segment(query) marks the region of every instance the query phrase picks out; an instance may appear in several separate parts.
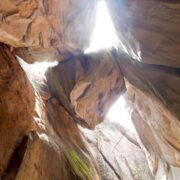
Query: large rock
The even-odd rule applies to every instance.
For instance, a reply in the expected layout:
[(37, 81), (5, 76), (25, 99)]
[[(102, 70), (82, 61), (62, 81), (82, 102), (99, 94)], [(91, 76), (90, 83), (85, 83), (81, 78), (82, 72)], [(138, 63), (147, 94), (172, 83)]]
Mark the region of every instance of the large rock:
[(95, 23), (96, 11), (96, 1), (94, 0), (88, 2), (84, 0), (73, 1), (53, 0), (30, 0), (26, 1), (20, 0), (15, 1), (7, 0), (2, 0), (0, 3), (0, 41), (16, 48), (21, 48), (16, 50), (16, 53), (24, 59), (30, 62), (46, 60), (59, 60), (63, 59), (71, 53), (77, 53), (86, 49), (89, 45), (90, 40), (90, 36), (93, 30), (93, 24)]
[(57, 151), (51, 142), (48, 142), (48, 139), (43, 139), (37, 136), (38, 137), (33, 137), (27, 141), (27, 148), (25, 153), (20, 167), (16, 177), (17, 180), (21, 180), (28, 179), (26, 180), (53, 179), (51, 178), (59, 179), (64, 179), (64, 180), (73, 178), (73, 176), (70, 171), (70, 167), (68, 170), (67, 162), (62, 151), (59, 148), (58, 151)]
[(169, 110), (162, 105), (159, 101), (145, 93), (144, 93), (136, 88), (129, 85), (127, 90), (126, 99), (132, 109), (132, 119), (136, 129), (142, 146), (145, 151), (152, 171), (156, 178), (160, 177), (160, 174), (166, 177), (170, 177), (171, 169), (170, 165), (180, 167), (180, 154), (179, 150), (180, 146), (179, 132), (180, 124), (179, 119), (169, 112)]
[(0, 138), (1, 136), (0, 145), (0, 176), (4, 174), (13, 164), (13, 154), (20, 145), (22, 144), (27, 132), (34, 128), (33, 118), (34, 114), (35, 98), (34, 93), (30, 84), (23, 71), (17, 61), (14, 54), (10, 50), (7, 46), (1, 44), (0, 47)]
[(142, 91), (152, 98), (152, 100), (159, 101), (163, 107), (173, 114), (172, 115), (178, 119), (180, 119), (180, 113), (179, 109), (180, 103), (180, 85), (179, 87), (180, 79), (180, 73), (179, 69), (173, 68), (172, 67), (160, 66), (149, 65), (135, 61), (124, 56), (120, 54), (116, 57), (123, 74), (128, 81), (138, 89)]
[(120, 125), (120, 122), (125, 120), (123, 116), (119, 116), (117, 122), (113, 121), (113, 119), (105, 119), (103, 123), (97, 126), (94, 131), (81, 128), (82, 133), (85, 138), (89, 148), (97, 161), (99, 167), (100, 175), (102, 180), (119, 180), (117, 179), (126, 180), (133, 180), (135, 179), (140, 180), (144, 179), (151, 180), (154, 178), (153, 177), (150, 170), (144, 153), (137, 142), (135, 134), (131, 132), (127, 129)]
[(56, 97), (59, 98), (62, 103), (68, 111), (73, 112), (74, 115), (83, 122), (84, 122), (86, 126), (90, 128), (94, 128), (96, 124), (102, 122), (106, 114), (108, 109), (113, 102), (124, 92), (125, 88), (123, 77), (117, 63), (113, 58), (110, 53), (105, 53), (101, 53), (95, 54), (89, 56), (85, 55), (80, 58), (75, 58), (69, 61), (60, 63), (59, 65), (51, 70), (47, 73), (48, 83), (51, 90)]
[(93, 160), (80, 136), (76, 123), (69, 113), (62, 107), (56, 99), (52, 97), (50, 92), (46, 89), (46, 90), (49, 95), (45, 98), (41, 92), (36, 93), (37, 89), (34, 90), (31, 85), (16, 58), (13, 52), (11, 52), (9, 47), (1, 44), (0, 49), (0, 131), (0, 178), (5, 179), (38, 179), (78, 179), (76, 178), (85, 179), (90, 179), (99, 180), (98, 175)]
[(180, 53), (180, 17), (180, 4), (178, 0), (169, 1), (167, 0), (150, 0), (152, 1), (144, 0), (106, 0), (114, 23), (120, 40), (123, 45), (122, 49), (135, 59), (139, 59), (144, 63), (152, 64), (169, 66), (174, 67), (180, 67), (180, 63), (179, 59)]

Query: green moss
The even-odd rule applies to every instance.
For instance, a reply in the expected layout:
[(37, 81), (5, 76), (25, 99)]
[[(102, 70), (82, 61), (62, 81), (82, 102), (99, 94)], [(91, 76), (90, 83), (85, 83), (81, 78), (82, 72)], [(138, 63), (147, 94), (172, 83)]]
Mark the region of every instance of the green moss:
[(91, 166), (87, 159), (85, 157), (83, 154), (84, 157), (80, 157), (80, 156), (76, 151), (72, 150), (70, 150), (69, 152), (68, 150), (67, 157), (74, 174), (81, 178), (81, 179), (85, 180), (88, 179), (86, 180), (91, 180), (91, 176), (92, 170)]

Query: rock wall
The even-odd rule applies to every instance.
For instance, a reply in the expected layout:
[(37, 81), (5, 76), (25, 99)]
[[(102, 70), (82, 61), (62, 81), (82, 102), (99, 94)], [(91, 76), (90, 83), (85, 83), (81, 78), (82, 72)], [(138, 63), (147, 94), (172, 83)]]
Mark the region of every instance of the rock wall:
[[(180, 125), (179, 122), (179, 95), (180, 91), (178, 90), (179, 86), (178, 85), (180, 80), (179, 71), (174, 68), (161, 67), (152, 65), (146, 65), (130, 59), (124, 56), (124, 58), (121, 56), (118, 61), (121, 65), (121, 69), (124, 75), (127, 79), (126, 83), (127, 89), (126, 100), (132, 108), (132, 119), (137, 131), (139, 138), (149, 160), (150, 166), (154, 175), (158, 179), (162, 176), (172, 179), (170, 176), (171, 170), (170, 166), (174, 166), (179, 167), (179, 136), (178, 134)], [(175, 180), (179, 177), (174, 177)]]
[(0, 95), (1, 99), (0, 104), (0, 134), (1, 138), (0, 145), (0, 178), (5, 179), (19, 179), (17, 180), (30, 179), (36, 180), (43, 179), (50, 179), (54, 178), (61, 179), (99, 179), (94, 160), (93, 160), (82, 140), (73, 117), (63, 108), (58, 100), (51, 95), (51, 92), (46, 89), (47, 96), (36, 91), (31, 85), (15, 56), (13, 52), (11, 52), (9, 47), (1, 44), (0, 49)]
[(69, 112), (73, 113), (75, 117), (79, 119), (86, 127), (91, 128), (95, 128), (96, 125), (103, 121), (109, 107), (114, 102), (117, 97), (125, 91), (125, 86), (123, 77), (121, 72), (118, 67), (117, 63), (113, 58), (111, 54), (107, 52), (104, 52), (95, 54), (79, 56), (79, 58), (75, 58), (65, 62), (60, 63), (58, 66), (47, 72), (48, 85), (49, 83), (51, 90), (57, 98), (58, 97)]
[(112, 0), (106, 0), (111, 15), (117, 31), (117, 33), (122, 44), (124, 44), (125, 48), (129, 55), (135, 58), (140, 59), (143, 63), (160, 65), (178, 68), (180, 68), (179, 54), (180, 38), (180, 28), (179, 30), (180, 22), (180, 4), (178, 0), (168, 1), (170, 0), (150, 0), (152, 1), (144, 0), (118, 0), (120, 1)]
[(94, 0), (88, 2), (84, 0), (77, 1), (49, 0), (27, 0), (29, 1), (18, 0), (14, 1), (10, 0), (2, 0), (0, 3), (0, 41), (18, 49), (16, 49), (16, 53), (20, 56), (26, 61), (30, 62), (39, 61), (44, 61), (61, 60), (67, 58), (72, 54), (76, 54), (81, 52), (89, 46), (90, 40), (90, 36), (93, 30), (93, 26), (95, 22), (96, 8), (96, 1)]
[[(12, 155), (21, 144), (23, 140), (27, 134), (26, 133), (32, 129), (34, 125), (33, 126), (34, 106), (35, 98), (33, 90), (26, 77), (25, 74), (18, 63), (15, 57), (7, 46), (1, 44), (0, 47), (0, 106), (0, 138), (1, 136), (0, 145), (0, 175), (4, 175), (13, 168), (17, 167), (10, 167), (14, 164)], [(18, 164), (17, 166), (18, 169)]]
[(101, 177), (101, 179), (106, 180), (120, 180), (118, 179), (125, 180), (135, 180), (133, 179), (142, 180), (140, 179), (154, 180), (150, 170), (147, 162), (146, 157), (143, 151), (140, 147), (137, 141), (135, 134), (131, 132), (127, 129), (120, 125), (120, 121), (124, 121), (125, 120), (123, 116), (119, 117), (119, 122), (116, 122), (111, 119), (105, 119), (103, 123), (97, 126), (94, 131), (89, 130), (81, 128), (81, 130), (90, 149), (98, 164)]

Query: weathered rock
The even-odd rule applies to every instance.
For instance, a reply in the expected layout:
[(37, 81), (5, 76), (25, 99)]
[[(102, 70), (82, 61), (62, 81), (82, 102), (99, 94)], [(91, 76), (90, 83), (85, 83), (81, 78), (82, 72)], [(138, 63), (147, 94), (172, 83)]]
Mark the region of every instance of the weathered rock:
[(41, 138), (37, 136), (36, 138), (29, 139), (27, 144), (27, 148), (25, 153), (20, 167), (18, 173), (16, 177), (17, 180), (22, 180), (26, 179), (29, 180), (50, 179), (54, 178), (55, 179), (62, 179), (66, 180), (71, 179), (74, 177), (71, 173), (70, 169), (67, 165), (67, 162), (62, 151), (59, 149), (55, 148), (51, 142), (47, 142), (50, 140), (48, 138), (42, 139)]
[(41, 113), (47, 112), (43, 119), (45, 126), (45, 130), (37, 135), (35, 132), (34, 132), (29, 135), (30, 139), (24, 157), (17, 175), (17, 179), (24, 179), (28, 175), (29, 175), (27, 179), (51, 179), (52, 177), (58, 179), (90, 179), (99, 180), (98, 175), (94, 166), (94, 161), (92, 160), (90, 155), (80, 136), (77, 126), (75, 122), (72, 118), (64, 109), (58, 102), (54, 97), (46, 102), (45, 106), (40, 107), (45, 109)]
[[(124, 92), (125, 88), (123, 77), (118, 66), (110, 54), (103, 53), (101, 54), (93, 55), (83, 62), (85, 66), (83, 69), (83, 73), (78, 72), (78, 76), (76, 80), (76, 83), (71, 93), (71, 102), (78, 116), (82, 119), (84, 119), (87, 124), (92, 128), (97, 124), (103, 121), (108, 109), (111, 105), (122, 92)], [(89, 64), (86, 68), (85, 64)]]
[(180, 141), (178, 133), (179, 133), (180, 124), (179, 120), (164, 107), (159, 101), (145, 93), (129, 85), (127, 90), (128, 94), (126, 95), (127, 101), (131, 104), (133, 112), (132, 115), (132, 119), (133, 121), (141, 142), (148, 158), (151, 169), (155, 176), (158, 176), (160, 172), (166, 177), (170, 176), (170, 170), (169, 165), (180, 167), (179, 160), (180, 156), (179, 151)]
[(16, 48), (20, 48), (15, 52), (25, 60), (31, 62), (45, 60), (59, 60), (63, 59), (71, 53), (77, 53), (84, 50), (89, 46), (90, 36), (93, 30), (93, 24), (95, 23), (96, 9), (96, 0), (89, 1), (81, 0), (77, 1), (49, 0), (30, 0), (26, 1), (20, 0), (16, 1), (6, 0), (2, 0), (0, 3), (0, 41)]
[(114, 23), (120, 40), (124, 47), (132, 57), (137, 59), (139, 56), (143, 63), (162, 65), (180, 68), (180, 60), (179, 62), (180, 50), (180, 4), (178, 0), (171, 1), (167, 0), (150, 0), (152, 1), (144, 0), (106, 0)]
[(66, 109), (70, 111), (74, 111), (74, 115), (82, 121), (90, 128), (94, 128), (96, 124), (102, 122), (106, 114), (109, 107), (120, 94), (124, 92), (125, 88), (123, 77), (118, 66), (116, 62), (109, 53), (100, 53), (92, 55), (89, 56), (85, 55), (80, 58), (73, 59), (69, 61), (61, 63), (56, 67), (47, 73), (48, 83), (52, 92), (53, 92), (56, 97), (58, 97)]
[(34, 93), (30, 84), (23, 71), (17, 61), (14, 54), (10, 50), (7, 46), (1, 44), (0, 47), (0, 138), (1, 136), (0, 145), (0, 176), (8, 170), (12, 165), (13, 158), (13, 154), (21, 143), (22, 143), (23, 139), (28, 131), (34, 128), (33, 122), (35, 99)]
[(6, 45), (1, 45), (0, 48), (0, 126), (0, 136), (2, 137), (0, 143), (0, 178), (5, 179), (51, 179), (52, 177), (58, 179), (90, 179), (99, 180), (98, 175), (94, 164), (95, 164), (81, 138), (76, 124), (74, 120), (68, 112), (66, 112), (56, 99), (51, 97), (51, 92), (47, 90), (49, 94), (48, 98), (41, 97), (43, 94), (38, 95), (33, 89), (15, 56)]
[(151, 99), (157, 101), (162, 104), (162, 107), (171, 113), (172, 113), (172, 115), (178, 119), (180, 119), (180, 113), (179, 109), (180, 103), (180, 73), (179, 69), (171, 67), (160, 66), (150, 65), (144, 64), (130, 59), (126, 57), (119, 54), (117, 58), (117, 62), (118, 61), (124, 76), (129, 82), (140, 90), (147, 94)]
[[(94, 131), (81, 128), (81, 129), (89, 147), (96, 160), (97, 160), (100, 171), (101, 179), (104, 180), (115, 180), (119, 179), (126, 180), (133, 180), (135, 179), (140, 180), (144, 179), (151, 180), (153, 179), (145, 156), (143, 150), (139, 146), (135, 137), (135, 134), (130, 132), (123, 127), (121, 127), (119, 122), (114, 122), (110, 119), (106, 119), (103, 123), (97, 126)], [(129, 138), (125, 135), (132, 136), (133, 141), (129, 141)], [(119, 121), (124, 121), (123, 117), (119, 117)], [(126, 135), (125, 134), (121, 132), (125, 131)]]

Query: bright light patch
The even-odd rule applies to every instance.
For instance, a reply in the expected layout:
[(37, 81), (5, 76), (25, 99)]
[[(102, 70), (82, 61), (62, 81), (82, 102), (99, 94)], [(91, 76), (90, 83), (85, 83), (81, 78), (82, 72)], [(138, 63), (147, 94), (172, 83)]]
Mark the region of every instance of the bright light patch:
[(110, 16), (105, 2), (104, 1), (100, 1), (98, 4), (97, 14), (97, 18), (95, 28), (91, 38), (91, 43), (89, 48), (85, 50), (85, 53), (88, 53), (97, 51), (102, 49), (111, 48), (112, 46), (117, 44), (118, 38), (116, 34), (115, 29)]
[(18, 60), (20, 63), (22, 67), (25, 71), (29, 71), (33, 74), (38, 75), (44, 75), (47, 69), (50, 67), (51, 67), (55, 66), (59, 63), (55, 61), (56, 62), (46, 62), (48, 61), (40, 62), (36, 62), (33, 64), (29, 64), (24, 61), (24, 60), (17, 56)]
[(125, 100), (123, 96), (121, 96), (114, 104), (110, 109), (107, 115), (106, 116), (110, 121), (114, 121), (118, 123), (119, 124), (132, 132), (136, 132), (133, 124), (131, 120), (130, 113), (130, 111), (126, 106)]
[(45, 78), (45, 73), (49, 67), (53, 67), (57, 65), (58, 63), (57, 61), (53, 62), (46, 62), (48, 61), (41, 62), (37, 62), (33, 64), (29, 64), (24, 61), (24, 60), (17, 56), (16, 56), (21, 66), (24, 70), (25, 71), (28, 78), (32, 84), (35, 82), (39, 82), (39, 83), (43, 82), (43, 81)]

